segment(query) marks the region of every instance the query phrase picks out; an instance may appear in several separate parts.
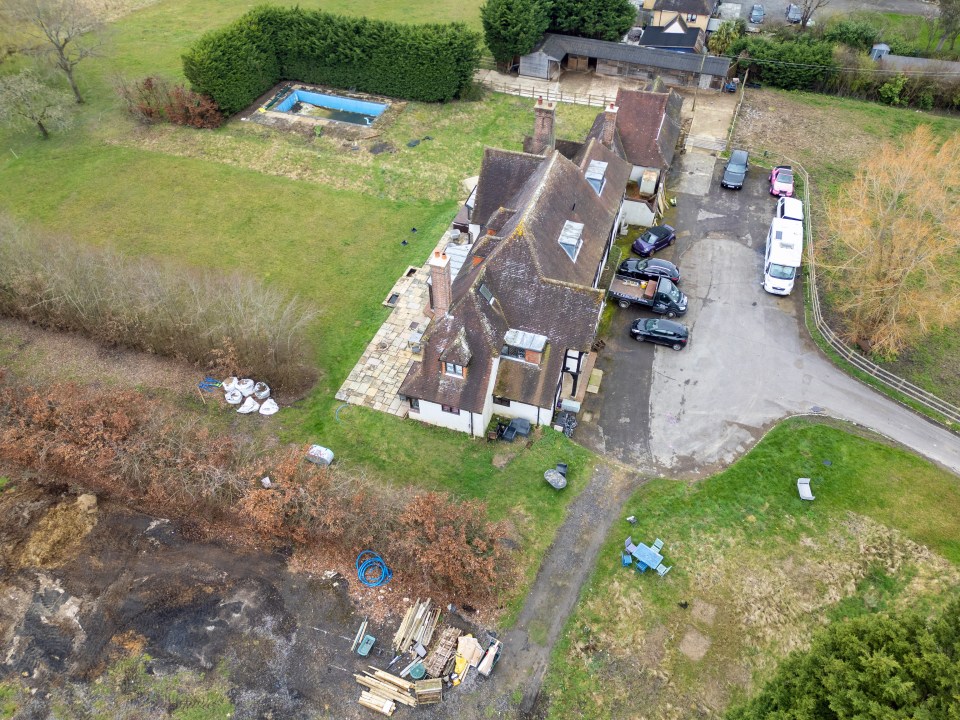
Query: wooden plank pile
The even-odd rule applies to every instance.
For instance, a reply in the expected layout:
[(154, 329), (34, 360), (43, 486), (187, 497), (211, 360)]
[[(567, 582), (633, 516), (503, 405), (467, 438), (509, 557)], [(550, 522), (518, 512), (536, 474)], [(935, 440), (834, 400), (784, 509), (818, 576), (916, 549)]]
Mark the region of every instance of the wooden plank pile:
[(358, 683), (368, 689), (361, 692), (359, 704), (384, 715), (391, 716), (395, 710), (398, 703), (412, 707), (416, 707), (418, 702), (415, 692), (415, 684), (404, 680), (389, 673), (370, 666), (371, 671), (366, 671), (362, 674), (353, 675)]
[(457, 628), (448, 626), (444, 629), (439, 638), (437, 645), (427, 657), (424, 663), (427, 674), (435, 678), (441, 677), (447, 674), (447, 668), (453, 659), (457, 649), (458, 639), (462, 632)]
[(422, 602), (418, 599), (408, 610), (394, 638), (393, 645), (395, 652), (400, 655), (406, 652), (412, 645), (419, 644), (424, 647), (428, 646), (431, 641), (441, 613), (440, 609), (431, 608), (431, 599)]

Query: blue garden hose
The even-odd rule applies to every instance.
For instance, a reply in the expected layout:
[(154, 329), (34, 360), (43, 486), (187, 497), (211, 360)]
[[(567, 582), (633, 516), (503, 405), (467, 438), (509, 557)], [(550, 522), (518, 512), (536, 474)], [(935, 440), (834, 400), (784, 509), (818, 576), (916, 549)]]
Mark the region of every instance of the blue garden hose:
[[(357, 568), (359, 581), (368, 587), (378, 587), (388, 582), (392, 577), (392, 573), (380, 556), (375, 552), (371, 550), (365, 550), (357, 556), (355, 564)], [(379, 574), (373, 580), (366, 577), (368, 571), (375, 568), (379, 570)]]

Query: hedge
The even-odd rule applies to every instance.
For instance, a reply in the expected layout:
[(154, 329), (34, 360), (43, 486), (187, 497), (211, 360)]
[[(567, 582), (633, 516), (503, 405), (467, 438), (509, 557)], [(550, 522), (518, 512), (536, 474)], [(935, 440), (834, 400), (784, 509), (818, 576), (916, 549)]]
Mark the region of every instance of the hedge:
[(425, 102), (443, 102), (458, 97), (471, 84), (480, 59), (480, 35), (460, 23), (408, 25), (301, 9), (258, 6), (230, 25), (203, 35), (183, 57), (184, 72), (195, 91), (212, 96), (225, 114), (240, 111), (282, 79), (288, 79)]

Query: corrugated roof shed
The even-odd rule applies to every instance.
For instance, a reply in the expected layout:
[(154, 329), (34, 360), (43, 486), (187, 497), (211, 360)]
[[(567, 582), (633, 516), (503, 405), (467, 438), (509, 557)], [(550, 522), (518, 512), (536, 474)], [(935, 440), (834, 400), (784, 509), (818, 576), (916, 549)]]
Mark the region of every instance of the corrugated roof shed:
[(686, 53), (598, 40), (553, 34), (546, 34), (543, 41), (532, 52), (541, 52), (558, 61), (568, 54), (572, 54), (613, 61), (622, 61), (644, 66), (668, 70), (698, 73), (702, 72), (709, 75), (726, 76), (731, 62), (730, 58), (711, 56), (704, 57), (699, 54)]

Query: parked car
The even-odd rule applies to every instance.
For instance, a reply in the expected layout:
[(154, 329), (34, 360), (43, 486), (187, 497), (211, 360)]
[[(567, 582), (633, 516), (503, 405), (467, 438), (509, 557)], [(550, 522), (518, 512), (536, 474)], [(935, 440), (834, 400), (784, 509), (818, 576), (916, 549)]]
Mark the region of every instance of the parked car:
[(631, 337), (640, 342), (651, 342), (667, 346), (677, 351), (681, 350), (687, 343), (689, 338), (689, 331), (687, 327), (674, 321), (657, 318), (653, 319), (641, 318), (633, 322), (630, 329)]
[(621, 263), (616, 274), (634, 280), (651, 280), (663, 277), (670, 279), (674, 284), (679, 283), (680, 273), (676, 265), (668, 261), (657, 258), (642, 259), (630, 257)]
[(720, 183), (722, 187), (738, 190), (742, 188), (745, 177), (748, 170), (748, 153), (744, 150), (733, 150), (723, 173)]
[(770, 194), (779, 197), (792, 197), (794, 192), (794, 183), (792, 170), (792, 166), (776, 166), (771, 172), (769, 180), (770, 182)]
[(647, 230), (638, 237), (634, 242), (632, 246), (632, 251), (643, 257), (649, 257), (652, 253), (669, 246), (675, 241), (676, 235), (674, 228), (668, 225), (653, 226)]
[(801, 23), (803, 13), (802, 8), (798, 5), (791, 3), (787, 5), (785, 16), (788, 22), (792, 24), (797, 24)]
[(765, 11), (762, 4), (753, 4), (749, 17), (749, 22), (753, 24), (760, 24), (764, 21), (765, 15)]

